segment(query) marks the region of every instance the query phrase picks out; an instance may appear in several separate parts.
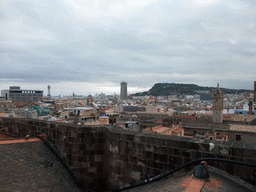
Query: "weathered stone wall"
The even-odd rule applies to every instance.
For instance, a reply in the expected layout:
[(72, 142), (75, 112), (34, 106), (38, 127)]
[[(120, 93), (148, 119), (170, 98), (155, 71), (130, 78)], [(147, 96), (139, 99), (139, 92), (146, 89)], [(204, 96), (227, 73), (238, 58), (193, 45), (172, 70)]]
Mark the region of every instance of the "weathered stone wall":
[(29, 135), (37, 135), (41, 133), (45, 133), (48, 137), (48, 140), (60, 151), (61, 155), (65, 158), (75, 174), (87, 184), (91, 187), (97, 190), (98, 186), (99, 188), (98, 183), (102, 183), (100, 187), (104, 187), (105, 179), (107, 174), (104, 169), (104, 152), (107, 149), (104, 149), (106, 141), (105, 140), (104, 134), (106, 127), (95, 126), (91, 127), (87, 126), (72, 125), (63, 123), (57, 123), (45, 121), (36, 120), (28, 119), (23, 119), (5, 118), (3, 122), (3, 127), (8, 127), (8, 131), (10, 134)]
[[(214, 141), (215, 145), (213, 150), (209, 152), (209, 140), (207, 140), (200, 142), (192, 138), (158, 135), (154, 135), (143, 133), (137, 134), (113, 132), (109, 132), (109, 137), (113, 139), (107, 139), (109, 162), (108, 166), (109, 172), (112, 172), (108, 185), (113, 187), (118, 185), (120, 186), (140, 180), (141, 180), (164, 173), (192, 160), (203, 158), (221, 158), (246, 162), (256, 163), (256, 145), (252, 145), (228, 142)], [(244, 179), (256, 180), (256, 170), (245, 166), (240, 166), (224, 163), (213, 163), (209, 162), (209, 164), (226, 171), (231, 174), (237, 175)]]
[[(231, 142), (244, 143), (242, 144), (246, 143), (250, 144), (251, 143), (256, 143), (256, 133), (245, 132), (241, 132), (229, 131), (228, 134), (228, 140)], [(237, 135), (240, 135), (241, 140), (240, 141), (236, 141), (237, 139)]]
[[(228, 141), (231, 142), (237, 142), (247, 144), (252, 144), (256, 143), (256, 133), (255, 127), (256, 129), (256, 126), (240, 125), (236, 125), (233, 127), (234, 129), (227, 130), (225, 129), (215, 129), (216, 133), (217, 133), (220, 135), (227, 135), (228, 137)], [(204, 128), (184, 127), (184, 128), (186, 135), (194, 136), (192, 135), (197, 132), (204, 135), (210, 131), (210, 128)], [(237, 135), (241, 135), (240, 140), (237, 140), (236, 134)], [(236, 126), (238, 127), (236, 128), (241, 128), (236, 130), (235, 127)], [(255, 130), (249, 132), (250, 129)], [(245, 127), (244, 130), (242, 128)], [(229, 125), (232, 126), (234, 125)], [(248, 129), (245, 128), (247, 127)], [(239, 127), (240, 126), (242, 127)]]
[[(256, 126), (254, 125), (247, 125), (228, 123), (224, 124), (214, 123), (201, 122), (196, 120), (188, 119), (183, 119), (182, 121), (182, 125), (185, 130), (185, 132), (189, 132), (192, 133), (195, 131), (201, 132), (202, 133), (206, 133), (212, 128), (221, 135), (225, 135), (228, 134), (228, 139), (230, 142), (239, 142), (248, 144), (252, 143), (256, 143)], [(241, 140), (237, 141), (236, 136), (237, 135), (241, 135)]]
[[(44, 133), (48, 135), (49, 141), (55, 145), (66, 159), (77, 175), (93, 188), (97, 190), (97, 186), (102, 188), (105, 183), (105, 188), (109, 189), (133, 183), (137, 181), (164, 173), (192, 160), (203, 158), (214, 157), (256, 163), (256, 144), (249, 144), (214, 141), (215, 146), (213, 150), (209, 152), (209, 140), (199, 141), (192, 138), (179, 137), (154, 134), (127, 132), (118, 127), (112, 126), (81, 126), (26, 119), (3, 118), (3, 126), (8, 127), (9, 133), (14, 133), (23, 135)], [(209, 164), (245, 179), (256, 182), (256, 169), (244, 166), (233, 165), (226, 163), (217, 163), (207, 162)]]
[(256, 143), (256, 126), (254, 125), (240, 125), (230, 124), (230, 132), (228, 132), (230, 142), (231, 141), (235, 141), (237, 140), (236, 135), (241, 135), (241, 140), (238, 142), (245, 143)]

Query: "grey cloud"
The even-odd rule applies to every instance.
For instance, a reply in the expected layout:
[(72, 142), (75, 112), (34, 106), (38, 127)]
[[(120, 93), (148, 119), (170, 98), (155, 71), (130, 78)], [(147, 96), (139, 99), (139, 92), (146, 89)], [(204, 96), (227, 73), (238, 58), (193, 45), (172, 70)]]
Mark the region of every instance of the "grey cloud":
[[(211, 6), (195, 10), (183, 3), (193, 1), (157, 1), (150, 5), (126, 14), (114, 17), (108, 16), (89, 17), (78, 13), (62, 1), (51, 1), (47, 0), (43, 2), (33, 1), (6, 1), (5, 5), (0, 8), (0, 24), (6, 28), (0, 30), (0, 52), (1, 66), (0, 77), (5, 78), (19, 78), (32, 83), (71, 81), (100, 82), (107, 81), (111, 82), (128, 81), (130, 86), (148, 87), (158, 82), (188, 82), (201, 83), (203, 81), (215, 86), (218, 77), (227, 86), (245, 86), (249, 81), (245, 79), (238, 84), (236, 74), (228, 79), (221, 79), (222, 72), (231, 70), (250, 75), (255, 71), (254, 58), (256, 54), (255, 43), (256, 35), (255, 31), (256, 7), (254, 1), (228, 1), (224, 0)], [(212, 73), (220, 75), (208, 77), (199, 75)], [(250, 69), (241, 67), (241, 63), (246, 64)], [(181, 74), (177, 76), (171, 75), (176, 73)], [(106, 7), (108, 13), (110, 8)]]
[(138, 57), (130, 57), (129, 59), (135, 62), (142, 63), (148, 62), (146, 61), (148, 60)]
[(248, 42), (244, 42), (242, 43), (238, 43), (231, 46), (230, 47), (229, 49), (232, 53), (240, 55), (247, 57), (252, 57), (256, 56), (256, 43)]

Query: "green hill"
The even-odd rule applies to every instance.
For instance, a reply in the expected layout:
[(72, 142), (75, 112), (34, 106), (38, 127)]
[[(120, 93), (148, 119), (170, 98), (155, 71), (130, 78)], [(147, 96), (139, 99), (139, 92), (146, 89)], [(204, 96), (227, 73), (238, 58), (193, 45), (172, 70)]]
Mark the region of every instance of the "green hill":
[[(152, 88), (147, 91), (133, 94), (133, 95), (138, 96), (152, 95), (153, 96), (166, 96), (176, 94), (178, 94), (183, 95), (181, 94), (192, 95), (199, 94), (212, 93), (212, 90), (216, 89), (216, 87), (206, 87), (200, 86), (193, 84), (186, 84), (166, 83), (156, 83)], [(236, 92), (239, 93), (237, 94), (246, 92), (253, 93), (253, 90), (239, 89), (235, 89), (221, 88), (224, 94), (235, 94)]]

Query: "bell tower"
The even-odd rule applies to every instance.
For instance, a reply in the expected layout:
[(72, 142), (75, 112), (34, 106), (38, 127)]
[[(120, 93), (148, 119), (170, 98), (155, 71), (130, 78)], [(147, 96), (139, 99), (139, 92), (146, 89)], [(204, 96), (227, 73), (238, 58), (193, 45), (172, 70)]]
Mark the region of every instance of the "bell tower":
[(222, 123), (223, 121), (223, 97), (224, 99), (223, 93), (220, 89), (219, 86), (219, 82), (217, 85), (217, 89), (213, 91), (213, 122), (216, 123)]

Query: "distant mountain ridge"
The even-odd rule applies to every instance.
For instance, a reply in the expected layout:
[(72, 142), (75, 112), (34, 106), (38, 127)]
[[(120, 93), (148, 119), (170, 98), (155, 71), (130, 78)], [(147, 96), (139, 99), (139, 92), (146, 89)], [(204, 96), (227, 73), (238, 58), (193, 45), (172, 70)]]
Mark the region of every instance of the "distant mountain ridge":
[[(183, 95), (182, 94), (190, 95), (201, 94), (210, 94), (213, 92), (211, 91), (217, 88), (215, 87), (207, 87), (199, 86), (195, 84), (186, 84), (166, 83), (156, 83), (152, 88), (147, 91), (133, 94), (133, 95), (138, 96), (144, 96), (148, 95), (157, 96), (165, 96), (177, 94)], [(221, 88), (224, 94), (235, 94), (237, 91), (238, 95), (240, 93), (250, 92), (248, 93), (253, 93), (253, 90), (241, 89), (235, 89)]]

